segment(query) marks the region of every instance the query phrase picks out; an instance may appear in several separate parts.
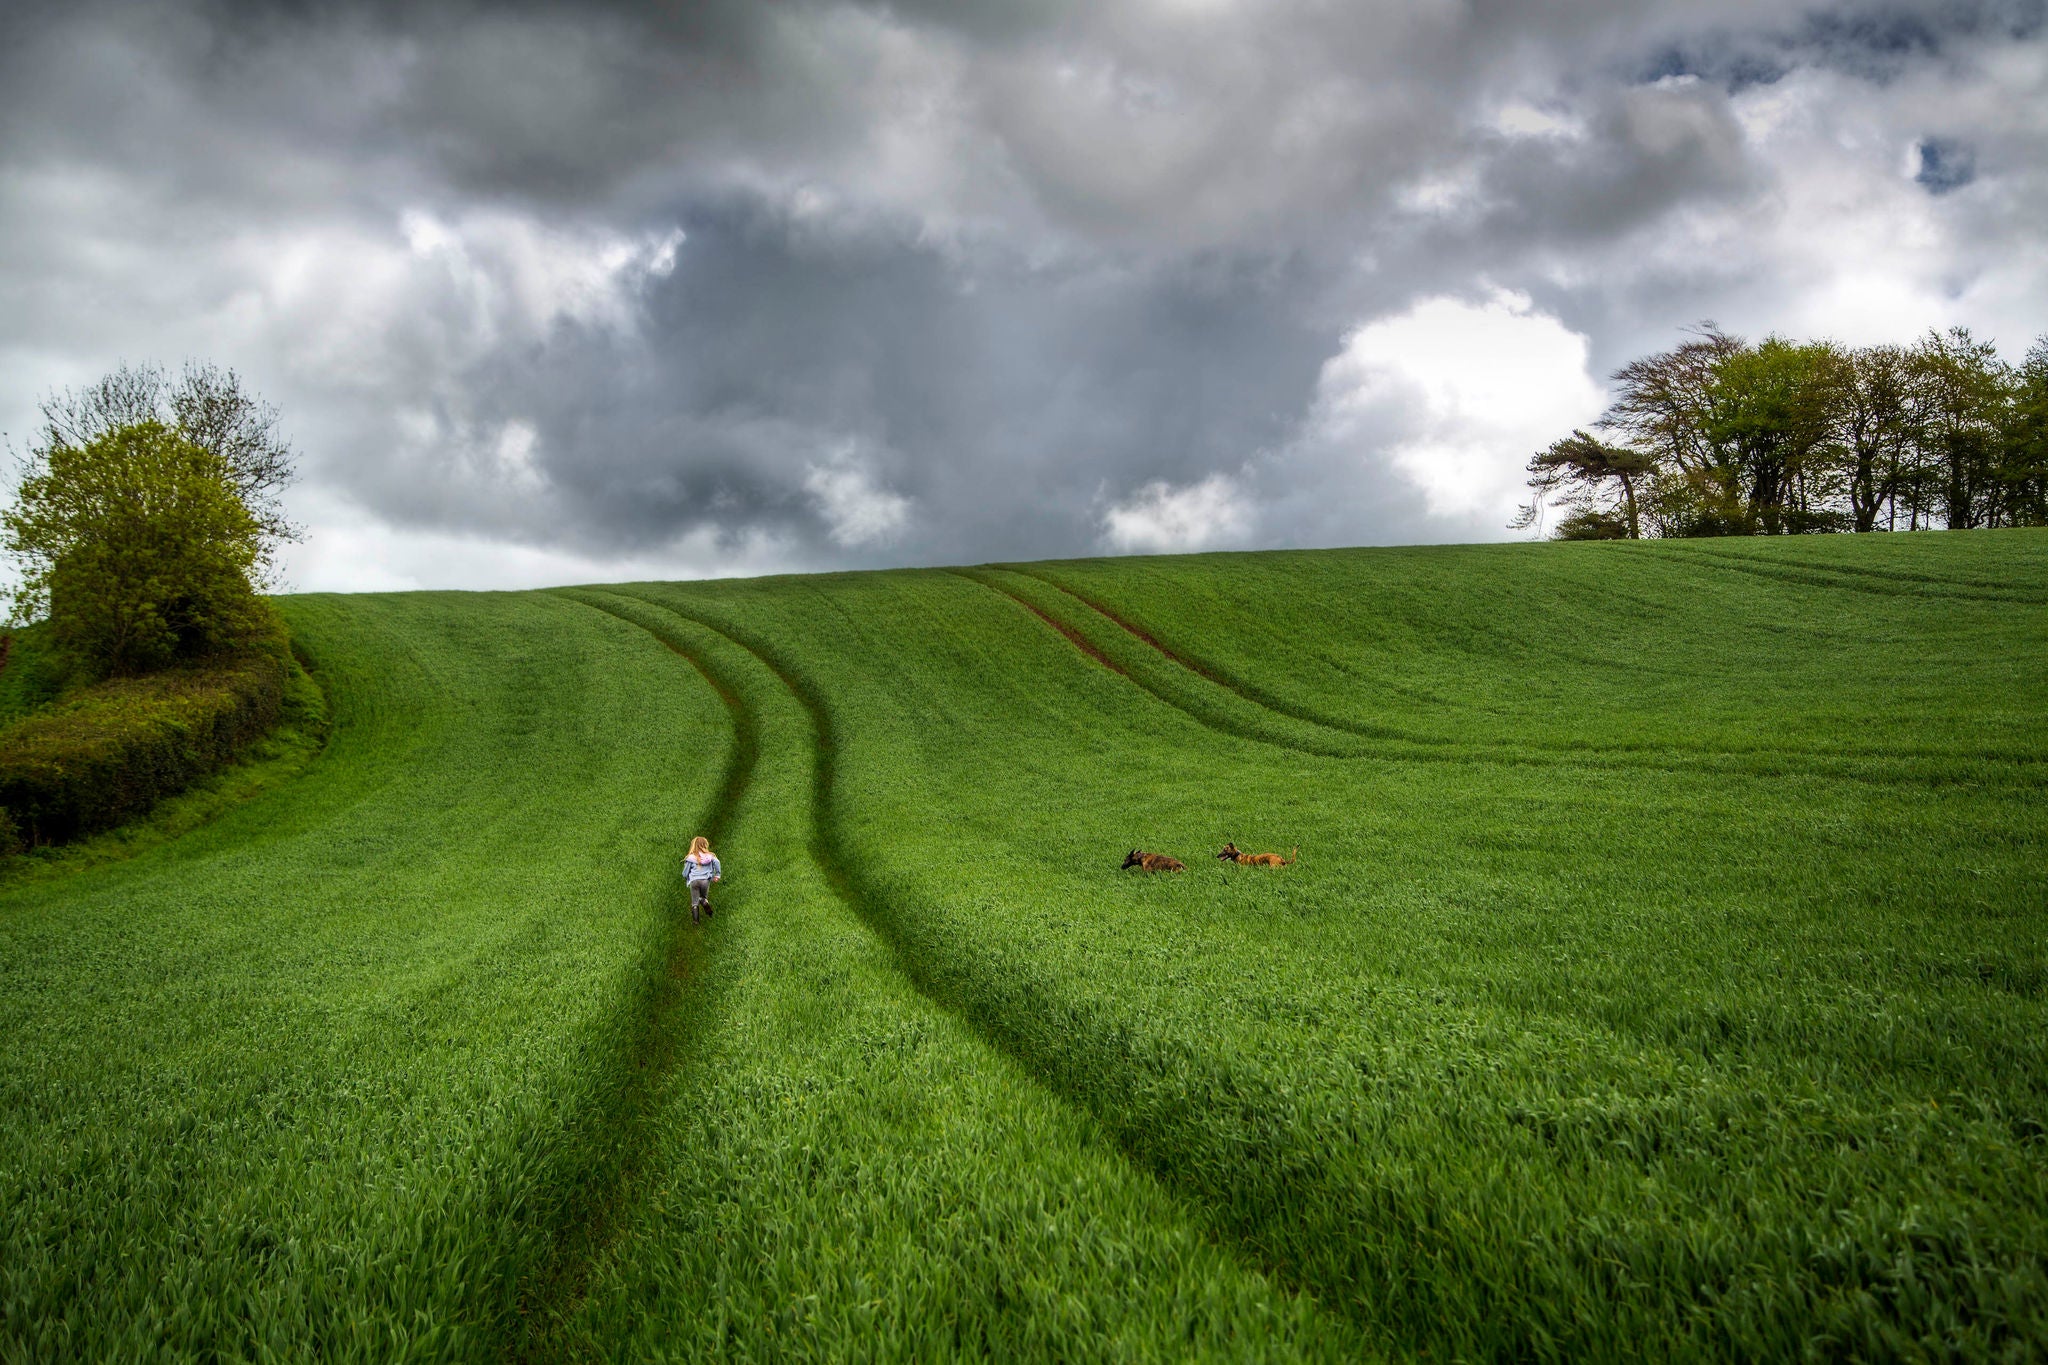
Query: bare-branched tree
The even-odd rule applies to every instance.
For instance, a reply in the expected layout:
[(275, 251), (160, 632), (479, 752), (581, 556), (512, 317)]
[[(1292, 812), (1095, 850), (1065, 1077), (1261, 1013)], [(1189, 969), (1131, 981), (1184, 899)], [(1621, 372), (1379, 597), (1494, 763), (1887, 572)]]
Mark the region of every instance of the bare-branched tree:
[(175, 380), (163, 367), (122, 365), (94, 384), (50, 395), (40, 406), (45, 425), (39, 441), (29, 452), (31, 465), (46, 464), (49, 453), (58, 448), (81, 449), (116, 431), (154, 421), (179, 432), (187, 440), (222, 460), (235, 490), (262, 530), (262, 550), (257, 568), (259, 583), (269, 580), (277, 547), (299, 538), (300, 531), (286, 516), (279, 497), (295, 476), (293, 450), (278, 429), (278, 409), (248, 393), (236, 371), (203, 362), (188, 362)]

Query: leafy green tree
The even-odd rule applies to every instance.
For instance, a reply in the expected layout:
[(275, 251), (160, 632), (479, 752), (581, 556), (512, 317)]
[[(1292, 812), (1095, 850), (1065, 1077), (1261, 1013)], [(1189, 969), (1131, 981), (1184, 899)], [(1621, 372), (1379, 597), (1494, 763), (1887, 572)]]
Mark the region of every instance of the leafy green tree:
[(1728, 442), (1730, 390), (1721, 378), (1728, 365), (1751, 350), (1747, 343), (1704, 321), (1677, 348), (1629, 362), (1613, 375), (1617, 395), (1598, 425), (1648, 457), (1653, 469), (1646, 519), (1659, 536), (1743, 535), (1754, 529), (1744, 504), (1742, 471), (1737, 453)]
[(1921, 438), (1922, 452), (1938, 472), (1937, 493), (1948, 528), (1965, 529), (1997, 524), (2003, 519), (1998, 476), (2002, 419), (2012, 375), (1990, 342), (1978, 342), (1967, 328), (1955, 327), (1945, 333), (1932, 331), (1911, 352), (1924, 410)]
[[(1615, 372), (1616, 397), (1598, 426), (1620, 439), (1606, 448), (1629, 451), (1640, 464), (1629, 479), (1627, 521), (1634, 534), (1697, 536), (1833, 529), (1847, 520), (1835, 509), (1841, 493), (1837, 399), (1842, 356), (1826, 344), (1797, 344), (1775, 336), (1753, 345), (1706, 322), (1675, 349), (1636, 360)], [(1531, 463), (1532, 486), (1556, 476), (1555, 468)], [(1570, 466), (1573, 438), (1547, 451)]]
[(43, 429), (30, 457), (43, 457), (60, 446), (83, 447), (122, 428), (158, 421), (223, 460), (231, 485), (263, 530), (262, 552), (255, 572), (258, 583), (267, 583), (275, 548), (299, 535), (279, 503), (279, 495), (295, 476), (292, 448), (278, 431), (278, 410), (246, 391), (237, 372), (205, 363), (187, 363), (175, 378), (161, 367), (123, 365), (91, 385), (50, 395), (41, 405)]
[(1774, 335), (1752, 345), (1707, 322), (1674, 349), (1634, 360), (1614, 373), (1615, 397), (1593, 432), (1576, 431), (1529, 461), (1530, 486), (1538, 493), (1511, 525), (1534, 525), (1548, 497), (1569, 512), (1554, 532), (1561, 538), (1738, 535), (1885, 528), (1933, 526), (1938, 515), (1952, 528), (2048, 523), (2048, 336), (2039, 339), (2023, 365), (2014, 369), (1964, 327), (1932, 332), (1911, 347), (1884, 345), (1850, 349), (1828, 342), (1798, 343)]
[(2003, 426), (2000, 477), (2008, 523), (2016, 525), (2048, 525), (2048, 334), (2038, 338), (2014, 376)]
[(1690, 338), (1672, 350), (1632, 361), (1613, 374), (1617, 395), (1598, 425), (1621, 436), (1626, 443), (1647, 453), (1659, 467), (1686, 472), (1710, 472), (1727, 463), (1713, 436), (1723, 392), (1717, 379), (1724, 364), (1747, 349), (1746, 344), (1709, 321), (1692, 328)]
[(1898, 493), (1915, 464), (1920, 417), (1912, 365), (1906, 349), (1895, 345), (1875, 345), (1837, 352), (1832, 370), (1833, 400), (1849, 506), (1850, 528), (1858, 532), (1874, 531), (1880, 511), (1895, 515)]
[(4, 515), (5, 545), (26, 570), (14, 604), (18, 622), (47, 613), (55, 643), (73, 666), (88, 675), (132, 675), (237, 645), (261, 630), (265, 611), (250, 582), (264, 552), (265, 526), (241, 499), (228, 461), (153, 418), (115, 429), (80, 445), (60, 443), (31, 452), (14, 507)]
[(1826, 344), (1798, 344), (1772, 335), (1754, 347), (1743, 347), (1719, 358), (1710, 380), (1711, 399), (1703, 433), (1722, 470), (1745, 530), (1770, 534), (1836, 529), (1843, 520), (1826, 505), (1832, 495), (1840, 354)]

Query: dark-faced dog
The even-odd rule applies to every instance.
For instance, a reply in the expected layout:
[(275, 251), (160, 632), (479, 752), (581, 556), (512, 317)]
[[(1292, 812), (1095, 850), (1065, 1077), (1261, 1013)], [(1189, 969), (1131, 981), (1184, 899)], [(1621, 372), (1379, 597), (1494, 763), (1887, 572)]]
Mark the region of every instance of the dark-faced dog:
[(1294, 848), (1292, 856), (1283, 858), (1276, 853), (1247, 854), (1239, 850), (1233, 842), (1227, 842), (1222, 851), (1216, 856), (1221, 860), (1244, 865), (1278, 867), (1290, 865), (1298, 859), (1298, 845)]
[(1164, 854), (1147, 853), (1132, 849), (1122, 864), (1120, 870), (1124, 870), (1136, 866), (1147, 872), (1168, 871), (1178, 872), (1185, 870), (1185, 865), (1180, 861)]

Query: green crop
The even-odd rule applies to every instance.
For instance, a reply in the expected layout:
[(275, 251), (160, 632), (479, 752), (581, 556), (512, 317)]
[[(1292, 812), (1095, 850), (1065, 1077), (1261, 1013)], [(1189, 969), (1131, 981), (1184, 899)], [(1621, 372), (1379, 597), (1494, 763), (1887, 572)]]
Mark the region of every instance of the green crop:
[[(1198, 556), (466, 596), (286, 599), (333, 701), (334, 739), (303, 776), (169, 845), (0, 896), (0, 1352), (626, 1358), (2036, 1357), (2048, 1343), (2048, 538), (2007, 533)], [(728, 869), (708, 926), (689, 929), (676, 865), (688, 833), (709, 832)], [(1223, 841), (1302, 855), (1282, 870), (1219, 864)], [(1118, 871), (1132, 846), (1184, 858), (1180, 875)]]
[(767, 659), (688, 619), (606, 592), (581, 599), (632, 621), (701, 664), (731, 705), (743, 741), (715, 838), (734, 866), (733, 893), (714, 892), (714, 942), (686, 985), (676, 1032), (682, 1062), (646, 1112), (657, 1145), (632, 1179), (573, 1316), (546, 1344), (593, 1358), (1021, 1358), (1338, 1358), (1357, 1353), (1346, 1332), (1226, 1250), (1215, 1247), (1146, 1172), (1132, 1167), (1093, 1123), (914, 989), (869, 923), (814, 815), (833, 777), (815, 718)]
[(291, 627), (333, 697), (333, 739), (305, 775), (174, 842), (63, 881), (28, 884), (0, 896), (0, 1350), (5, 1359), (180, 1357), (478, 1358), (521, 1339), (520, 1292), (543, 1271), (612, 1148), (619, 1079), (640, 1043), (641, 1001), (667, 946), (665, 851), (707, 808), (731, 728), (716, 699), (677, 658), (645, 647), (641, 633), (557, 598), (451, 595), (289, 600)]

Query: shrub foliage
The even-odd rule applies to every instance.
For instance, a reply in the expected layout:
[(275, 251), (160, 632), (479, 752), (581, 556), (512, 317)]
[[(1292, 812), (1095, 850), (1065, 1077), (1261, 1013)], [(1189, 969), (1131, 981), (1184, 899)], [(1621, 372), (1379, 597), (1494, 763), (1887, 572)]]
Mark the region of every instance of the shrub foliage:
[(57, 646), (71, 664), (89, 676), (131, 676), (235, 647), (261, 630), (262, 612), (249, 581), (262, 550), (263, 528), (235, 492), (224, 459), (153, 419), (115, 430), (80, 446), (58, 444), (32, 458), (15, 507), (4, 515), (9, 547), (24, 563), (27, 571), (17, 599), (17, 615), (48, 612)]
[(29, 715), (0, 733), (0, 835), (0, 842), (55, 843), (97, 832), (144, 813), (155, 803), (218, 769), (278, 722), (291, 664), (284, 626), (266, 607), (253, 604), (269, 631), (254, 648), (144, 676), (106, 679), (49, 708)]

